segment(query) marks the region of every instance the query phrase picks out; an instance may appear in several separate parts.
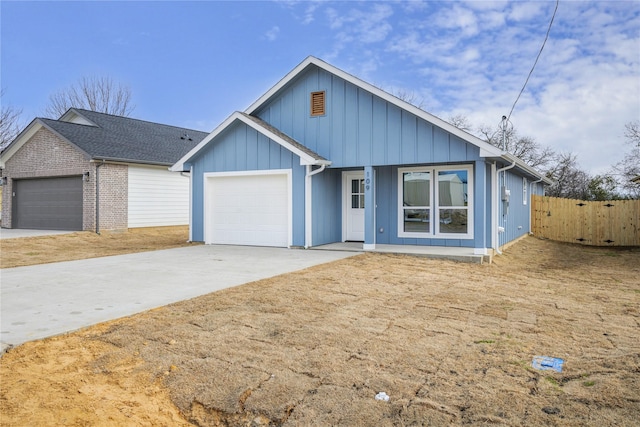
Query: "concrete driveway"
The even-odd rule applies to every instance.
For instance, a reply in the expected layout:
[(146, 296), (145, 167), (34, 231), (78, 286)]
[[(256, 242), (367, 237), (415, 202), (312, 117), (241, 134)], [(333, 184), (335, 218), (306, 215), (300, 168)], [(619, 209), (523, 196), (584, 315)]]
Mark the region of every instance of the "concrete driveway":
[(205, 294), (219, 290), (356, 255), (352, 252), (233, 246), (199, 245), (190, 247), (83, 260), (5, 269), (1, 269), (0, 308), (0, 341), (4, 347), (59, 334)]
[(0, 239), (5, 239), (18, 238), (29, 237), (42, 236), (74, 233), (74, 231), (47, 230), (23, 229), (16, 229), (0, 228)]

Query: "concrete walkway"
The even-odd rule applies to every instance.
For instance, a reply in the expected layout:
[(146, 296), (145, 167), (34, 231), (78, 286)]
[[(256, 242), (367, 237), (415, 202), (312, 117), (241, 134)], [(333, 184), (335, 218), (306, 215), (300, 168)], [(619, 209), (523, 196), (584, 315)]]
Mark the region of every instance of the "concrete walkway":
[[(492, 259), (492, 255), (484, 255), (476, 254), (474, 248), (412, 245), (398, 245), (376, 244), (374, 249), (368, 249), (366, 252), (374, 252), (398, 255), (410, 255), (429, 258), (450, 260), (469, 263), (477, 263), (481, 264), (485, 262), (491, 263)], [(318, 250), (343, 251), (364, 252), (363, 244), (358, 242), (339, 242), (314, 247), (311, 249)]]
[(0, 270), (1, 279), (0, 298), (0, 340), (4, 347), (59, 334), (205, 294), (219, 290), (356, 255), (354, 252), (230, 246), (200, 245), (190, 247), (83, 260), (14, 268)]

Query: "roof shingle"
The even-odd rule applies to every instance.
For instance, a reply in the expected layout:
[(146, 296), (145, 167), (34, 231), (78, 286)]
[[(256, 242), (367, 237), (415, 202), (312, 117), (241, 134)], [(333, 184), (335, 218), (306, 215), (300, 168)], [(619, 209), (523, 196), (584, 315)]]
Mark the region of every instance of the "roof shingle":
[(42, 118), (41, 122), (88, 154), (93, 159), (114, 160), (135, 163), (166, 165), (171, 165), (199, 143), (209, 133), (189, 129), (155, 123), (140, 120), (79, 109), (72, 109), (75, 113), (85, 118), (97, 126), (92, 126)]

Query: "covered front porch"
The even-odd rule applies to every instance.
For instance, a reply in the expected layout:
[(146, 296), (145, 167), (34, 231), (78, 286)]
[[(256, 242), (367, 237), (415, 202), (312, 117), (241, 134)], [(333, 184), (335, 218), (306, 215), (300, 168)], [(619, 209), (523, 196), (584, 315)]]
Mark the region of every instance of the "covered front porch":
[(374, 249), (363, 249), (363, 242), (339, 242), (311, 247), (310, 249), (317, 250), (347, 251), (354, 252), (372, 252), (402, 255), (410, 255), (438, 259), (444, 259), (462, 262), (483, 264), (481, 263), (491, 263), (492, 259), (492, 255), (480, 255), (474, 253), (474, 248), (460, 247), (428, 246), (406, 245), (376, 244)]

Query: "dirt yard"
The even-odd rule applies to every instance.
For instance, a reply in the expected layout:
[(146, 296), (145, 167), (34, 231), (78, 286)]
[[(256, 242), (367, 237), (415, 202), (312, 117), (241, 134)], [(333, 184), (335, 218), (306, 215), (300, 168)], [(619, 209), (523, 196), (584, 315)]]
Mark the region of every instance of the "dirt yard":
[(133, 229), (123, 232), (116, 232), (104, 231), (99, 235), (91, 231), (77, 232), (68, 234), (0, 240), (0, 268), (7, 268), (82, 259), (180, 247), (189, 245), (188, 240), (188, 226), (178, 226), (174, 227), (157, 227)]
[[(234, 288), (46, 340), (28, 343), (8, 351), (0, 360), (0, 412), (2, 425), (191, 425), (208, 426), (327, 425), (372, 426), (465, 425), (636, 426), (640, 417), (640, 250), (581, 247), (528, 238), (511, 247), (491, 265), (466, 264), (405, 256), (367, 254)], [(537, 354), (565, 359), (562, 373), (535, 370), (530, 363)], [(386, 392), (390, 401), (375, 400), (378, 392)]]

